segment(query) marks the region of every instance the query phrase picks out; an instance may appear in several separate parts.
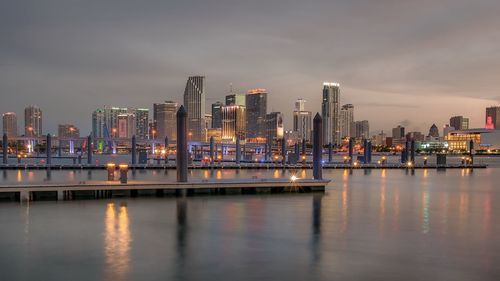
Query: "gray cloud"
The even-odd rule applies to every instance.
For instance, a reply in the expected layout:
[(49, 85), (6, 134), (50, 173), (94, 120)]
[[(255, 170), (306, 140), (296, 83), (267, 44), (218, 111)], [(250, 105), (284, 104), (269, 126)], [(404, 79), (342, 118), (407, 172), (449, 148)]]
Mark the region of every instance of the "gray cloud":
[(208, 0), (158, 1), (107, 0), (103, 1), (56, 0), (33, 1), (3, 1), (0, 16), (0, 95), (7, 98), (0, 105), (0, 111), (15, 111), (21, 114), (24, 106), (31, 103), (37, 104), (44, 109), (47, 128), (53, 132), (57, 123), (74, 122), (85, 132), (90, 131), (90, 112), (103, 104), (150, 107), (152, 103), (168, 99), (181, 100), (185, 79), (192, 74), (206, 74), (210, 101), (223, 98), (229, 83), (242, 90), (255, 87), (266, 87), (270, 93), (270, 108), (283, 111), (289, 124), (294, 99), (300, 97), (308, 99), (308, 107), (315, 111), (320, 109), (322, 81), (337, 81), (342, 84), (342, 102), (356, 104), (356, 118), (370, 120), (372, 129), (389, 129), (403, 118), (410, 120), (415, 128), (426, 128), (433, 123), (444, 124), (450, 115), (461, 114), (470, 116), (474, 126), (483, 125), (484, 106), (499, 102), (497, 81), (500, 68), (500, 17), (500, 2), (492, 0), (468, 1), (464, 0), (420, 1), (367, 0), (313, 1), (284, 0), (266, 1), (212, 1)]

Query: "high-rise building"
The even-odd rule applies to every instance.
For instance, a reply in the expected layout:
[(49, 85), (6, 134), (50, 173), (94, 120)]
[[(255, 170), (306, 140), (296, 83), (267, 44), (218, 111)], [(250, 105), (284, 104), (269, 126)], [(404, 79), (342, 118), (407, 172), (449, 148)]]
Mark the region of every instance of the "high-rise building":
[(448, 139), (448, 136), (450, 132), (455, 130), (456, 129), (448, 124), (446, 124), (443, 128), (443, 139), (446, 140)]
[(67, 138), (76, 138), (80, 137), (80, 133), (78, 128), (75, 126), (71, 124), (59, 124), (58, 127), (58, 137)]
[(222, 106), (222, 133), (221, 137), (223, 141), (227, 141), (234, 142), (238, 139), (244, 141), (246, 137), (246, 109), (244, 106), (232, 105)]
[(280, 112), (272, 112), (266, 115), (266, 128), (267, 132), (266, 137), (270, 139), (271, 140), (275, 140), (282, 139), (284, 135), (284, 129), (283, 114)]
[(407, 140), (424, 141), (425, 137), (423, 133), (416, 131), (414, 132), (409, 132), (406, 134), (406, 138)]
[(206, 113), (205, 116), (205, 128), (208, 129), (212, 128), (212, 114)]
[(305, 111), (305, 99), (298, 99), (295, 104), (295, 110), (293, 113), (293, 131), (297, 133), (297, 137), (301, 140), (311, 141), (311, 134), (312, 112), (308, 111)]
[(120, 114), (117, 116), (118, 120), (118, 137), (121, 138), (132, 138), (132, 137), (136, 132), (136, 119), (134, 114), (128, 113), (124, 113), (126, 114)]
[(367, 120), (363, 120), (361, 121), (355, 121), (353, 127), (355, 130), (355, 138), (360, 139), (369, 139), (369, 121)]
[(327, 144), (331, 143), (334, 145), (340, 145), (341, 141), (340, 133), (339, 110), (340, 91), (340, 87), (339, 83), (334, 83), (325, 82), (323, 85), (322, 113), (323, 125), (323, 133), (324, 143)]
[[(105, 137), (105, 130), (106, 130), (110, 129), (106, 127), (106, 122), (105, 111), (102, 109), (96, 109), (92, 114), (92, 134), (94, 138), (101, 138)], [(107, 134), (109, 135), (110, 132), (108, 130)]]
[(3, 134), (5, 134), (9, 137), (17, 137), (18, 135), (17, 121), (17, 117), (15, 113), (13, 112), (7, 112), (3, 114)]
[(190, 76), (187, 81), (184, 93), (184, 106), (187, 112), (187, 116), (188, 140), (201, 141), (203, 136), (205, 121), (204, 123), (205, 111), (205, 102), (206, 98), (205, 89), (205, 76)]
[(25, 110), (25, 135), (28, 136), (33, 136), (37, 137), (42, 136), (42, 112), (40, 108), (39, 107), (30, 105), (30, 106), (26, 107)]
[(150, 138), (159, 139), (165, 139), (165, 137), (169, 137), (169, 141), (174, 141), (177, 137), (176, 114), (179, 106), (177, 102), (171, 101), (165, 101), (164, 103), (154, 104), (153, 107), (154, 128), (155, 129), (151, 130)]
[(354, 119), (354, 106), (351, 104), (346, 104), (341, 107), (340, 112), (340, 134), (341, 138), (350, 137), (354, 136), (351, 130), (354, 126), (353, 127)]
[(434, 124), (430, 127), (428, 136), (434, 138), (439, 138), (439, 131), (438, 127)]
[(406, 139), (405, 138), (405, 128), (400, 125), (396, 126), (398, 127), (392, 129), (392, 144), (395, 145), (400, 145), (404, 143), (405, 143)]
[(247, 138), (252, 139), (262, 139), (266, 138), (266, 124), (267, 102), (267, 90), (258, 88), (249, 90), (246, 96), (247, 124)]
[(225, 104), (226, 106), (235, 105), (242, 106), (246, 106), (246, 95), (244, 94), (239, 94), (231, 93), (225, 97)]
[(211, 105), (212, 121), (212, 123), (211, 127), (214, 128), (222, 128), (222, 110), (223, 104), (220, 102), (216, 102)]
[(450, 126), (454, 127), (457, 130), (464, 130), (469, 129), (469, 118), (466, 118), (462, 116), (455, 116), (450, 118)]
[(130, 113), (128, 108), (113, 107), (109, 106), (104, 106), (105, 120), (106, 127), (111, 137), (118, 137), (119, 126), (118, 121), (118, 115), (126, 114)]
[(500, 106), (492, 106), (487, 108), (486, 109), (486, 128), (489, 129), (495, 129), (500, 130)]
[(142, 108), (138, 108), (134, 110), (134, 114), (136, 119), (136, 131), (135, 133), (136, 137), (143, 139), (147, 139), (148, 138), (149, 120), (149, 109)]

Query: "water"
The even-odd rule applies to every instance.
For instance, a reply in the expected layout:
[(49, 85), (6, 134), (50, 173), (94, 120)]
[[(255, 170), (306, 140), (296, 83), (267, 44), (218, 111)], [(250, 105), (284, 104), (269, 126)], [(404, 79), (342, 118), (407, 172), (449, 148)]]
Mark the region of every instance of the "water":
[[(325, 194), (293, 194), (191, 197), (185, 198), (119, 198), (104, 200), (17, 203), (0, 202), (0, 256), (1, 280), (370, 280), (500, 280), (500, 168), (470, 170), (460, 169), (443, 171), (429, 170), (354, 170), (352, 174), (343, 170), (324, 170), (324, 176), (333, 179)], [(222, 170), (206, 176), (223, 178), (257, 176), (288, 176), (289, 172), (278, 170), (246, 171)], [(88, 171), (52, 171), (51, 181), (64, 181), (70, 173), (86, 179)], [(137, 173), (137, 177), (162, 179), (176, 176), (174, 171), (149, 171)], [(22, 171), (21, 182), (26, 180), (43, 181), (46, 171)], [(8, 171), (2, 183), (17, 180), (17, 171)], [(105, 177), (105, 171), (91, 171), (91, 177), (98, 180)], [(205, 177), (205, 171), (195, 170), (191, 177)], [(311, 171), (297, 171), (301, 177), (309, 177)]]

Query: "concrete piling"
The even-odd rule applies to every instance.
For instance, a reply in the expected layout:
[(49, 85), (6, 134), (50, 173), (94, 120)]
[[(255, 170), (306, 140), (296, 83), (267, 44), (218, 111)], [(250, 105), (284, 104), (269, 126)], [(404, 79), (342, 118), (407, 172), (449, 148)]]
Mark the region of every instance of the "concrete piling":
[(322, 125), (322, 117), (317, 113), (313, 121), (313, 173), (314, 179), (318, 180), (322, 180), (322, 168), (321, 164), (322, 160), (323, 138)]
[(92, 137), (90, 134), (87, 138), (87, 164), (90, 165), (93, 163), (92, 156)]
[(177, 182), (187, 182), (188, 170), (188, 155), (187, 132), (187, 113), (184, 107), (185, 106), (181, 106), (177, 112), (176, 116), (177, 126), (177, 152), (176, 156)]
[(331, 142), (328, 145), (328, 163), (332, 163), (333, 159), (333, 146)]
[(46, 141), (46, 165), (51, 165), (52, 159), (52, 138), (51, 134), (47, 134)]
[(3, 137), (3, 144), (2, 142), (3, 148), (3, 164), (8, 164), (8, 138), (7, 134), (4, 134)]
[(166, 135), (164, 142), (165, 156), (164, 163), (167, 164), (168, 164), (169, 158), (168, 160), (169, 154), (169, 140), (167, 136)]
[(236, 157), (235, 155), (236, 159), (236, 164), (238, 164), (239, 165), (241, 161), (241, 146), (239, 137), (237, 137), (236, 140)]
[(133, 135), (131, 141), (131, 161), (132, 165), (136, 165), (137, 163), (136, 147), (137, 145), (136, 141), (136, 137), (137, 136)]

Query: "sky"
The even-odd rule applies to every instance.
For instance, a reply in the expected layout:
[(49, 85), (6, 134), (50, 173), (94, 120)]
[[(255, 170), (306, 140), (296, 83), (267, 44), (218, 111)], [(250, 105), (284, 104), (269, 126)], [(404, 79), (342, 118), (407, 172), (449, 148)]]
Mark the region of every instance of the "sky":
[(91, 111), (106, 105), (152, 108), (153, 103), (171, 100), (181, 101), (187, 77), (191, 75), (206, 75), (207, 105), (224, 98), (231, 82), (234, 89), (243, 92), (251, 88), (266, 88), (268, 92), (268, 111), (284, 112), (286, 127), (291, 128), (294, 102), (298, 97), (307, 99), (306, 109), (315, 112), (321, 110), (322, 86), (324, 81), (341, 83), (341, 104), (354, 103), (356, 120), (369, 120), (371, 134), (381, 130), (388, 131), (399, 124), (406, 126), (408, 131), (427, 131), (434, 122), (440, 127), (449, 122), (449, 116), (462, 115), (471, 118), (471, 127), (484, 127), (485, 107), (500, 104), (500, 0), (319, 0), (246, 0), (185, 0), (181, 1), (161, 0), (0, 0), (0, 112), (17, 112), (19, 130), (24, 125), (23, 112), (25, 106), (32, 104), (41, 106), (44, 116), (44, 133), (57, 133), (57, 124), (74, 123), (84, 136), (91, 131)]

